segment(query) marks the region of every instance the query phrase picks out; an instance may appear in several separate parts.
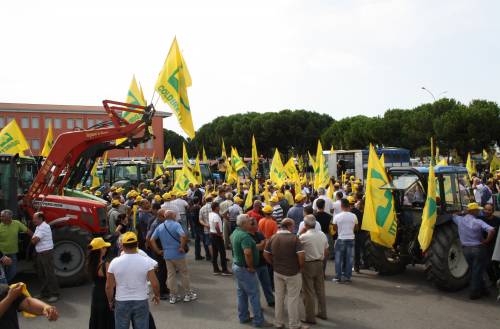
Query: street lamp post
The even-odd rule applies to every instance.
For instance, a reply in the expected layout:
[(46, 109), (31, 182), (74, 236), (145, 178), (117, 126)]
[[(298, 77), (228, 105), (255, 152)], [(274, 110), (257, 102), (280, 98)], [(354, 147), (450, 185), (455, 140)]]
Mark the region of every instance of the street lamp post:
[[(436, 100), (436, 97), (434, 95), (430, 90), (425, 87), (421, 87), (421, 89), (425, 91), (431, 95), (435, 103)], [(444, 91), (438, 94), (438, 98), (439, 100), (439, 96), (443, 95), (447, 93), (447, 91)]]

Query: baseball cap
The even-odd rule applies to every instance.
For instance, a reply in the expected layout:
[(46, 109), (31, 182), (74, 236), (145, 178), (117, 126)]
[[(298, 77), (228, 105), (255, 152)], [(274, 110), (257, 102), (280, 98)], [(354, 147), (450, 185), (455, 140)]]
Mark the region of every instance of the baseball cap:
[(138, 242), (137, 237), (137, 235), (133, 232), (129, 232), (131, 231), (124, 233), (122, 239), (122, 244), (129, 244), (136, 243)]
[(111, 243), (107, 242), (101, 237), (99, 237), (92, 239), (92, 240), (88, 246), (88, 249), (92, 251), (101, 249), (103, 248), (107, 248), (111, 246)]
[(305, 196), (301, 193), (297, 193), (295, 197), (295, 202), (300, 202), (304, 200)]
[(262, 210), (263, 212), (267, 214), (271, 214), (273, 211), (273, 207), (269, 205), (266, 205)]
[(478, 203), (474, 202), (473, 203), (469, 203), (467, 206), (467, 210), (480, 210), (484, 208), (482, 207), (480, 207)]

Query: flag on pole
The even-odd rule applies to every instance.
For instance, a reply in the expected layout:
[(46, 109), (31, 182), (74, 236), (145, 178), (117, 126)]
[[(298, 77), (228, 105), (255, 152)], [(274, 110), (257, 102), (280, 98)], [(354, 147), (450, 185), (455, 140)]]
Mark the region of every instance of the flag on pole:
[(281, 159), (278, 149), (276, 148), (274, 156), (271, 164), (270, 173), (270, 177), (271, 181), (275, 183), (278, 187), (281, 187), (284, 183), (286, 179), (286, 174)]
[(473, 164), (472, 160), (471, 159), (471, 155), (469, 151), (468, 154), (466, 164), (466, 168), (468, 172), (469, 178), (470, 179), (472, 179), (472, 175), (476, 172), (475, 167)]
[(314, 188), (317, 189), (321, 187), (326, 187), (329, 181), (329, 177), (328, 170), (325, 157), (324, 158), (321, 142), (318, 140), (317, 150), (316, 155), (314, 173), (315, 173), (314, 180)]
[(172, 165), (176, 165), (176, 162), (172, 156), (170, 148), (169, 148), (167, 152), (163, 161), (163, 167), (166, 168), (168, 166)]
[(158, 177), (163, 175), (164, 173), (162, 169), (160, 164), (156, 164), (155, 173), (155, 177)]
[(202, 161), (206, 163), (208, 163), (208, 159), (206, 154), (204, 146), (203, 145), (202, 152)]
[(252, 136), (252, 151), (251, 158), (252, 156), (251, 173), (251, 177), (255, 179), (258, 169), (259, 159), (256, 144), (255, 138), (256, 137)]
[(487, 151), (485, 150), (487, 149), (483, 149), (482, 154), (483, 160), (487, 161), (489, 159), (489, 155)]
[(247, 193), (244, 206), (244, 211), (245, 211), (253, 207), (253, 183), (252, 183)]
[(193, 172), (198, 183), (199, 184), (201, 185), (202, 183), (201, 166), (200, 168), (199, 154), (197, 154), (195, 164), (193, 171)]
[(183, 166), (189, 169), (192, 169), (192, 167), (189, 161), (189, 159), (186, 148), (184, 141), (183, 144), (183, 152), (182, 156)]
[(100, 158), (95, 161), (90, 173), (91, 177), (91, 188), (96, 188), (100, 187), (100, 180), (97, 174), (97, 168)]
[(43, 148), (40, 154), (40, 155), (44, 157), (48, 157), (50, 151), (53, 145), (53, 132), (51, 123), (49, 123), (49, 125), (46, 139), (45, 140)]
[(234, 147), (232, 147), (231, 154), (231, 164), (234, 170), (237, 172), (242, 169), (245, 168), (245, 164), (244, 163), (240, 157), (236, 148)]
[(180, 51), (175, 37), (157, 81), (155, 85), (155, 89), (159, 94), (164, 102), (169, 105), (176, 116), (181, 127), (192, 140), (195, 134), (187, 92), (187, 88), (191, 86), (192, 82), (187, 66)]
[(298, 172), (295, 165), (294, 158), (290, 158), (284, 166), (285, 172), (288, 178), (294, 182), (295, 182), (300, 179), (299, 176)]
[(221, 156), (223, 159), (227, 159), (227, 155), (225, 146), (224, 141), (222, 138), (222, 145)]
[(494, 173), (495, 171), (500, 169), (500, 157), (498, 157), (494, 154), (490, 163), (490, 173)]
[[(137, 105), (146, 106), (147, 104), (143, 94), (142, 88), (138, 85), (134, 75), (132, 79), (126, 99), (126, 103)], [(133, 112), (126, 111), (122, 111), (122, 118), (126, 120), (126, 121), (130, 123), (134, 123), (141, 119), (141, 114)], [(120, 144), (127, 140), (127, 138), (116, 139), (116, 145)]]
[(429, 168), (428, 185), (426, 202), (423, 211), (422, 216), (422, 220), (418, 236), (418, 240), (422, 251), (426, 251), (429, 247), (431, 243), (432, 239), (437, 216), (436, 188), (436, 180), (434, 172), (434, 168), (432, 164), (430, 164)]
[(365, 208), (363, 218), (362, 229), (370, 232), (370, 237), (372, 241), (385, 247), (392, 248), (395, 241), (397, 230), (397, 224), (393, 196), (391, 190), (380, 188), (389, 182), (384, 168), (373, 146), (370, 145), (369, 157), (368, 162)]
[(5, 126), (0, 132), (0, 154), (17, 154), (24, 155), (24, 151), (30, 149), (29, 145), (26, 140), (22, 132), (17, 123), (14, 119)]
[(302, 155), (298, 155), (297, 159), (298, 157), (297, 163), (299, 172), (301, 172), (301, 174), (304, 170), (304, 163)]

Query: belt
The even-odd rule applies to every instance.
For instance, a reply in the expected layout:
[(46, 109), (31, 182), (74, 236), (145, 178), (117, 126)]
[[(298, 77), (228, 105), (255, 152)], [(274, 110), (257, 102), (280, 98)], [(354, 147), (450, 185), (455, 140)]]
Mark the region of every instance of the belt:
[(315, 260), (307, 260), (304, 262), (323, 262), (323, 260), (322, 259), (319, 259)]
[(53, 251), (53, 249), (48, 249), (50, 250), (40, 251), (42, 252), (38, 252), (36, 253), (41, 255), (49, 253)]

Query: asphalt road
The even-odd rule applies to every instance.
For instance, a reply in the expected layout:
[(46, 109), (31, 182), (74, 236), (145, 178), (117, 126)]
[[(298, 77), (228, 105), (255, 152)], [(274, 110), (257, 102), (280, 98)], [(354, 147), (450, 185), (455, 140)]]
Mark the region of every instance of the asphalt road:
[[(352, 284), (338, 284), (326, 282), (326, 290), (329, 321), (320, 320), (313, 328), (388, 329), (421, 329), (425, 328), (440, 329), (481, 329), (498, 328), (500, 321), (500, 304), (495, 301), (496, 292), (492, 289), (492, 296), (478, 301), (469, 301), (467, 291), (448, 293), (437, 290), (426, 281), (421, 267), (410, 267), (404, 274), (387, 277), (380, 276), (370, 271), (364, 271), (360, 274), (354, 274)], [(151, 305), (151, 309), (158, 328), (174, 328), (178, 329), (191, 328), (216, 329), (250, 328), (250, 325), (240, 325), (237, 319), (235, 285), (231, 277), (212, 276), (210, 263), (203, 261), (189, 260), (193, 288), (198, 292), (199, 299), (194, 302), (171, 305), (164, 301), (158, 306)], [(60, 320), (50, 323), (43, 318), (27, 319), (20, 317), (21, 328), (30, 329), (52, 328), (69, 329), (88, 329), (91, 284), (83, 286), (63, 289), (61, 299), (56, 305), (60, 313)], [(36, 294), (38, 287), (34, 274), (22, 274), (21, 279), (28, 283), (30, 290)], [(265, 306), (265, 316), (268, 321), (273, 321), (273, 309)], [(330, 262), (327, 269), (328, 276), (333, 275), (334, 265)]]

